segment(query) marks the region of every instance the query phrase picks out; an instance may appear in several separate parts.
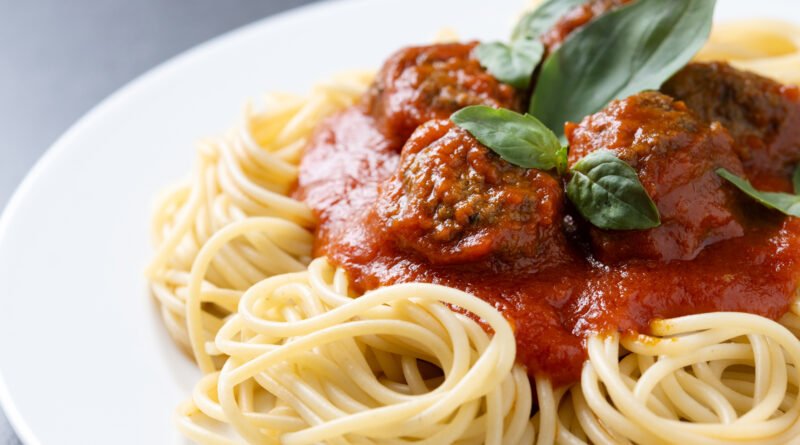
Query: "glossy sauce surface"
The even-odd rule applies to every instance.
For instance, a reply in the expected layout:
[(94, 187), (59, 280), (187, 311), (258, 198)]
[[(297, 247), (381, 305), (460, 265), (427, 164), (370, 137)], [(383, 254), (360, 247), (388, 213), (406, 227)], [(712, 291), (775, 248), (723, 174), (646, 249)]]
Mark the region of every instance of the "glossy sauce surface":
[(631, 2), (631, 0), (590, 0), (571, 9), (556, 22), (553, 27), (542, 35), (541, 39), (546, 48), (548, 53), (553, 51), (573, 32), (605, 13)]
[[(424, 123), (406, 142), (401, 155), (397, 132), (387, 132), (386, 122), (395, 121), (384, 106), (376, 114), (374, 90), (361, 103), (322, 122), (304, 153), (295, 196), (307, 202), (319, 217), (314, 252), (345, 268), (358, 293), (393, 283), (420, 281), (437, 283), (465, 290), (495, 305), (515, 327), (518, 361), (526, 365), (531, 375), (547, 375), (558, 385), (576, 382), (586, 355), (583, 342), (591, 333), (647, 333), (652, 320), (713, 311), (743, 311), (778, 319), (787, 311), (800, 281), (800, 221), (763, 209), (697, 168), (709, 169), (718, 164), (696, 164), (689, 158), (670, 163), (669, 152), (694, 158), (712, 149), (715, 159), (729, 159), (731, 139), (718, 125), (697, 121), (681, 102), (660, 104), (683, 133), (673, 138), (663, 127), (666, 142), (647, 145), (652, 152), (637, 157), (643, 168), (639, 174), (654, 194), (688, 178), (678, 189), (679, 203), (673, 210), (679, 239), (700, 239), (678, 255), (668, 252), (657, 241), (648, 247), (653, 255), (636, 255), (637, 235), (611, 241), (634, 252), (599, 259), (591, 228), (572, 210), (560, 192), (558, 179), (545, 172), (519, 171), (501, 164), (500, 159), (444, 121)], [(622, 118), (608, 111), (610, 128), (626, 128), (621, 122), (653, 121), (648, 100), (619, 105), (627, 112)], [(789, 191), (789, 178), (758, 166), (758, 156), (746, 168), (769, 180), (773, 188)], [(681, 219), (682, 212), (701, 215), (709, 202), (733, 212), (710, 222)], [(403, 97), (423, 98), (400, 105), (401, 119), (422, 114), (402, 107), (425, 107), (425, 97), (404, 90)], [(458, 75), (456, 71), (473, 65), (455, 63), (445, 82), (476, 78)], [(697, 184), (710, 194), (699, 201), (687, 193)], [(462, 94), (458, 100), (491, 102), (497, 98)], [(590, 121), (580, 124), (600, 137), (607, 137)], [(741, 172), (737, 159), (720, 164)], [(508, 102), (513, 102), (502, 89), (493, 88)], [(657, 126), (647, 140), (659, 139)], [(535, 197), (528, 208), (524, 197)], [(712, 234), (717, 226), (723, 235)], [(524, 215), (536, 211), (535, 219)], [(635, 127), (630, 134), (643, 134)], [(602, 112), (594, 118), (602, 123)]]
[[(634, 260), (607, 266), (594, 259), (578, 238), (573, 242), (569, 260), (552, 267), (471, 263), (452, 266), (434, 266), (423, 257), (397, 248), (392, 239), (387, 239), (373, 205), (377, 197), (378, 179), (390, 177), (400, 155), (372, 151), (349, 145), (353, 150), (316, 164), (318, 173), (332, 178), (330, 183), (321, 181), (303, 190), (304, 195), (325, 196), (329, 198), (310, 201), (321, 217), (316, 240), (315, 254), (328, 256), (333, 262), (346, 268), (357, 291), (364, 291), (392, 283), (419, 281), (438, 283), (466, 290), (492, 303), (507, 316), (514, 326), (518, 344), (518, 360), (527, 366), (531, 374), (544, 373), (559, 385), (576, 381), (586, 356), (582, 341), (591, 332), (646, 332), (652, 319), (715, 311), (744, 311), (777, 319), (786, 311), (797, 286), (800, 261), (800, 222), (751, 206), (747, 210), (752, 218), (744, 236), (720, 242), (706, 248), (691, 261)], [(324, 126), (338, 128), (338, 139), (360, 140), (373, 130), (367, 126), (371, 119), (355, 109), (331, 119)], [(360, 175), (340, 182), (336, 176), (354, 165), (361, 166)], [(326, 142), (319, 142), (309, 150), (326, 150)]]

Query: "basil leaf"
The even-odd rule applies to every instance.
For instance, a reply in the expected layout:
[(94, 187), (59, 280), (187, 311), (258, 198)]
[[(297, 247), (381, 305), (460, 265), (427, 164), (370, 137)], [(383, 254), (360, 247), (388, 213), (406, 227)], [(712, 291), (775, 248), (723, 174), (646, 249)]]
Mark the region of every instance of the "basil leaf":
[(540, 40), (520, 39), (507, 44), (499, 42), (482, 43), (475, 48), (475, 54), (481, 65), (499, 80), (519, 89), (527, 89), (530, 83), (533, 72), (540, 61), (545, 50)]
[(787, 215), (791, 216), (800, 217), (800, 196), (786, 193), (768, 192), (763, 192), (756, 189), (752, 186), (748, 180), (739, 177), (724, 168), (718, 168), (716, 173), (734, 185), (740, 190), (766, 207), (777, 210)]
[(507, 109), (498, 109), (481, 105), (463, 108), (451, 116), (451, 121), (468, 132), (484, 145), (496, 153), (503, 159), (515, 165), (525, 168), (535, 168), (543, 170), (549, 170), (555, 168), (563, 169), (566, 163), (566, 151), (562, 147), (553, 132), (531, 115), (523, 115)]
[(587, 0), (547, 0), (534, 10), (527, 13), (522, 17), (515, 27), (512, 33), (512, 39), (529, 38), (537, 38), (554, 26), (562, 16), (574, 8), (583, 4)]
[(556, 167), (558, 172), (560, 176), (567, 170), (568, 148), (570, 148), (566, 145), (563, 145), (556, 153), (556, 157), (557, 163)]
[(567, 195), (580, 213), (595, 226), (604, 229), (625, 230), (654, 228), (661, 224), (658, 210), (641, 183), (635, 170), (608, 150), (599, 150), (586, 155), (572, 167), (572, 176), (567, 186)]
[(639, 0), (602, 15), (574, 32), (546, 60), (542, 67), (530, 105), (529, 111), (560, 136), (566, 121), (577, 121), (599, 110), (614, 99), (623, 98), (647, 89), (656, 89), (668, 78), (687, 63), (705, 42), (710, 31), (715, 0)]
[(795, 169), (793, 175), (792, 182), (793, 180), (793, 190), (795, 194), (800, 194), (800, 165), (798, 165)]

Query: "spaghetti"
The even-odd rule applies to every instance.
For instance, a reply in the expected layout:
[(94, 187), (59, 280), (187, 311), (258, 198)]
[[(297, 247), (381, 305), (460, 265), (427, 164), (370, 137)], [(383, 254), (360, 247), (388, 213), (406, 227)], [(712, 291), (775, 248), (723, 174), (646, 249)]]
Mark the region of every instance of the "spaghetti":
[[(587, 342), (588, 357), (577, 385), (555, 389), (545, 377), (534, 378), (536, 403), (524, 367), (514, 363), (516, 348), (512, 326), (494, 307), (464, 292), (434, 284), (399, 284), (356, 295), (344, 271), (321, 257), (312, 261), (314, 215), (304, 204), (286, 196), (297, 176), (297, 164), (312, 129), (323, 117), (353, 104), (366, 89), (373, 76), (352, 73), (316, 87), (308, 97), (273, 95), (256, 111), (248, 109), (241, 127), (200, 147), (192, 180), (161, 195), (151, 224), (156, 254), (148, 270), (152, 291), (160, 305), (165, 324), (176, 341), (190, 351), (205, 375), (175, 416), (179, 430), (194, 441), (207, 444), (260, 443), (310, 444), (314, 443), (605, 444), (631, 443), (778, 444), (797, 442), (800, 431), (800, 309), (797, 302), (778, 323), (752, 314), (719, 312), (655, 321), (649, 335), (592, 335)], [(729, 60), (736, 66), (795, 83), (800, 66), (796, 58), (797, 27), (762, 21), (751, 21), (717, 27), (699, 60)], [(741, 41), (736, 34), (761, 37)], [(446, 304), (462, 309), (452, 312)]]
[[(238, 311), (218, 332), (215, 346), (228, 357), (221, 371), (206, 376), (196, 389), (192, 401), (180, 408), (179, 427), (189, 436), (202, 443), (213, 443), (216, 436), (198, 426), (197, 416), (230, 423), (233, 429), (250, 443), (268, 443), (279, 438), (284, 444), (345, 443), (478, 443), (496, 444), (530, 442), (534, 432), (529, 420), (532, 393), (524, 369), (514, 363), (513, 333), (507, 321), (488, 304), (456, 289), (428, 284), (405, 284), (382, 288), (352, 299), (343, 269), (334, 269), (325, 259), (316, 259), (305, 272), (274, 276), (253, 286), (242, 296)], [(458, 306), (483, 320), (494, 333), (492, 337), (472, 318), (451, 311), (443, 302)], [(248, 228), (240, 222), (230, 226), (242, 231)]]
[[(309, 230), (314, 225), (314, 216), (305, 205), (286, 196), (297, 174), (297, 165), (308, 136), (316, 122), (335, 111), (351, 104), (362, 94), (372, 76), (366, 73), (354, 73), (333, 78), (330, 83), (319, 85), (306, 97), (283, 94), (269, 94), (259, 110), (247, 108), (243, 124), (222, 137), (204, 142), (199, 148), (193, 175), (190, 181), (164, 191), (157, 201), (151, 224), (152, 241), (157, 251), (147, 270), (152, 292), (160, 303), (162, 316), (173, 338), (185, 348), (191, 348), (187, 325), (202, 326), (193, 332), (198, 345), (212, 339), (226, 317), (236, 311), (236, 302), (243, 291), (267, 276), (303, 270), (310, 260), (312, 236)], [(226, 245), (208, 265), (201, 287), (199, 319), (187, 324), (186, 306), (189, 290), (189, 272), (200, 249), (212, 235), (230, 223), (256, 216), (272, 217), (272, 229)], [(212, 369), (208, 361), (202, 359), (204, 371)]]
[(797, 68), (800, 64), (800, 29), (797, 25), (777, 20), (744, 20), (720, 24), (715, 26), (708, 42), (696, 57), (697, 61), (726, 61), (737, 68), (757, 73), (789, 84), (800, 84), (800, 73)]

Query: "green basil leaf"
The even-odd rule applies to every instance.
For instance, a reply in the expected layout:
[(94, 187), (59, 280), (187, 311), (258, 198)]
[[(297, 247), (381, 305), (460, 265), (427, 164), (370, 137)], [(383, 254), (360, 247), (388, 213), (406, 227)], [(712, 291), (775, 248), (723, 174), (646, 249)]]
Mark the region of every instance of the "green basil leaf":
[(566, 121), (577, 121), (599, 110), (614, 99), (623, 98), (647, 89), (657, 89), (667, 79), (689, 61), (705, 42), (710, 31), (715, 0), (640, 0), (604, 14), (573, 33), (544, 62), (531, 101), (529, 111), (560, 136)]
[(482, 43), (475, 48), (475, 54), (481, 65), (499, 80), (519, 89), (527, 89), (530, 83), (533, 72), (535, 68), (541, 60), (544, 50), (543, 44), (539, 40), (522, 39), (513, 41), (509, 45), (500, 42)]
[(562, 16), (574, 8), (583, 4), (587, 0), (547, 0), (534, 10), (527, 13), (522, 17), (515, 27), (512, 33), (512, 39), (529, 38), (537, 38), (554, 26)]
[(793, 190), (795, 194), (800, 194), (800, 163), (795, 169), (793, 175), (792, 182), (793, 180)]
[(553, 132), (531, 115), (523, 115), (507, 109), (498, 109), (481, 105), (463, 108), (451, 116), (451, 121), (468, 132), (484, 145), (512, 164), (525, 168), (535, 168), (543, 170), (549, 170), (565, 164), (565, 152)]
[(586, 155), (572, 167), (572, 176), (567, 186), (567, 196), (581, 214), (594, 225), (603, 229), (626, 230), (654, 228), (660, 225), (660, 216), (657, 208), (641, 183), (635, 170), (608, 150), (599, 150)]
[(748, 180), (739, 177), (724, 168), (718, 168), (716, 173), (734, 185), (740, 190), (752, 198), (766, 207), (777, 210), (787, 215), (791, 216), (800, 217), (800, 196), (786, 193), (768, 192), (763, 192), (756, 189), (752, 186)]
[(567, 168), (568, 152), (568, 145), (563, 145), (556, 153), (556, 159), (557, 163), (556, 167), (558, 172), (560, 176), (561, 175), (566, 172)]

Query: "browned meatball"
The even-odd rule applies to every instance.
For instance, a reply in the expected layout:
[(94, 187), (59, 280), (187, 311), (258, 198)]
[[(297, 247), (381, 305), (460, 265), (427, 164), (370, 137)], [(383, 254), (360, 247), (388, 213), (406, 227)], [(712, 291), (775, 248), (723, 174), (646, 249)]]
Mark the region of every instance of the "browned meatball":
[(734, 151), (731, 137), (719, 123), (707, 124), (686, 108), (685, 104), (657, 92), (645, 92), (612, 103), (603, 110), (586, 118), (579, 124), (567, 124), (566, 134), (570, 144), (569, 164), (573, 164), (590, 152), (601, 149), (608, 149), (635, 168), (644, 187), (655, 203), (661, 215), (662, 226), (647, 230), (627, 231), (610, 231), (591, 228), (591, 238), (595, 253), (603, 262), (612, 262), (632, 258), (643, 258), (667, 260), (694, 258), (704, 247), (715, 242), (743, 235), (743, 230), (736, 216), (736, 191), (714, 172), (716, 168), (723, 167), (736, 174), (743, 174), (742, 164)]
[(444, 119), (463, 107), (480, 104), (519, 110), (520, 100), (514, 88), (497, 80), (484, 69), (471, 54), (476, 43), (463, 44), (454, 43), (404, 48), (397, 52), (386, 61), (364, 101), (367, 109), (375, 118), (379, 127), (386, 137), (394, 141), (398, 150), (418, 126), (431, 119)]
[(591, 0), (574, 8), (563, 15), (553, 27), (542, 35), (541, 39), (546, 48), (548, 53), (553, 51), (574, 31), (590, 22), (590, 21), (611, 10), (617, 8), (630, 2), (632, 0)]
[(692, 63), (681, 70), (662, 87), (663, 92), (685, 102), (688, 107), (708, 122), (717, 121), (723, 124), (733, 137), (747, 172), (757, 177), (775, 175), (787, 177), (800, 158), (800, 93), (795, 85), (790, 87), (753, 73), (738, 70), (725, 63)]
[(490, 257), (511, 262), (522, 259), (530, 263), (546, 259), (551, 262), (562, 253), (565, 243), (561, 228), (563, 213), (563, 192), (558, 181), (545, 172), (517, 167), (503, 160), (480, 143), (467, 132), (446, 120), (435, 120), (427, 123), (417, 129), (403, 148), (399, 170), (381, 186), (376, 209), (385, 226), (385, 231), (401, 248), (418, 253), (434, 264), (450, 264), (480, 261)]

